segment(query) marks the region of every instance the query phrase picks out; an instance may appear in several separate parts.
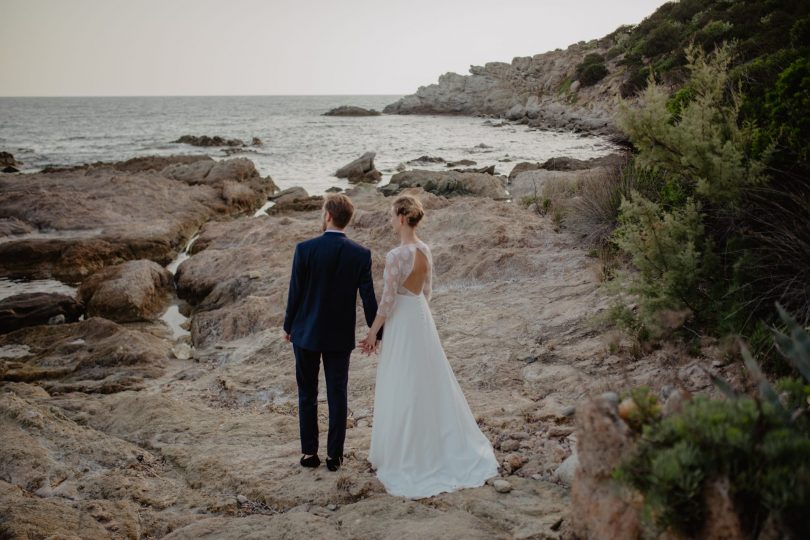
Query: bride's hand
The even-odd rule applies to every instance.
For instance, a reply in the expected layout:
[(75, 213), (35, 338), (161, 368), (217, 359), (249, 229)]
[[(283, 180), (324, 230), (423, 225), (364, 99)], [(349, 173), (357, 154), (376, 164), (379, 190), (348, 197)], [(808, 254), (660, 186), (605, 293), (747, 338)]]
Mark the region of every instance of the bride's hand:
[(361, 347), (366, 354), (369, 355), (376, 351), (377, 343), (376, 336), (368, 335), (360, 344)]

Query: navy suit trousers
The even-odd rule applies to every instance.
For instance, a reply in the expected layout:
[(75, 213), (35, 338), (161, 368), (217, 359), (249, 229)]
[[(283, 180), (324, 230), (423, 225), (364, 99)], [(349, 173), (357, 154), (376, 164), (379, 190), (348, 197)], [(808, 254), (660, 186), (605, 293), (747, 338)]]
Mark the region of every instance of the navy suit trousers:
[(329, 412), (329, 424), (327, 442), (327, 455), (332, 458), (343, 456), (348, 409), (347, 402), (347, 385), (351, 350), (343, 352), (320, 352), (312, 351), (293, 345), (296, 362), (296, 376), (299, 400), (299, 422), (302, 453), (310, 455), (317, 454), (319, 444), (317, 414), (318, 382), (321, 356), (323, 360)]

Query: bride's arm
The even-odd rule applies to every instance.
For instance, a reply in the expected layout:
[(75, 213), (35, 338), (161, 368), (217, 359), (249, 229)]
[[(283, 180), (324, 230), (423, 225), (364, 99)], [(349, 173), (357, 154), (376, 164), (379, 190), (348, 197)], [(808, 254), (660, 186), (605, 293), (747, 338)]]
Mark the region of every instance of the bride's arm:
[(376, 315), (366, 338), (361, 345), (366, 349), (373, 349), (377, 342), (377, 337), (379, 330), (383, 327), (386, 317), (390, 315), (395, 303), (398, 286), (398, 280), (400, 272), (398, 265), (398, 260), (393, 251), (387, 253), (383, 279), (383, 291)]

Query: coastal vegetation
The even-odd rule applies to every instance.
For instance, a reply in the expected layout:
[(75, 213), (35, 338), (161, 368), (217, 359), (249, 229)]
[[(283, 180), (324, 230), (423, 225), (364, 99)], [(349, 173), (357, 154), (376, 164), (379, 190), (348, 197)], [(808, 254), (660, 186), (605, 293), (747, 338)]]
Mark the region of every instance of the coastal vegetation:
[(805, 537), (810, 530), (805, 510), (810, 502), (810, 422), (810, 336), (805, 328), (810, 322), (810, 178), (810, 33), (810, 6), (805, 2), (734, 2), (690, 0), (666, 4), (638, 26), (620, 28), (609, 37), (617, 43), (605, 56), (628, 68), (621, 92), (627, 99), (616, 122), (633, 147), (627, 162), (593, 182), (579, 181), (578, 199), (569, 204), (565, 224), (582, 238), (610, 271), (604, 274), (616, 303), (608, 316), (631, 337), (635, 354), (674, 343), (690, 353), (699, 353), (706, 343), (719, 339), (731, 344), (726, 361), (740, 360), (746, 371), (732, 384), (712, 374), (719, 395), (697, 395), (670, 411), (649, 388), (634, 388), (618, 411), (631, 431), (631, 447), (611, 476), (640, 496), (645, 535), (673, 534), (685, 537), (705, 536), (707, 524), (729, 508), (734, 530), (747, 537)]

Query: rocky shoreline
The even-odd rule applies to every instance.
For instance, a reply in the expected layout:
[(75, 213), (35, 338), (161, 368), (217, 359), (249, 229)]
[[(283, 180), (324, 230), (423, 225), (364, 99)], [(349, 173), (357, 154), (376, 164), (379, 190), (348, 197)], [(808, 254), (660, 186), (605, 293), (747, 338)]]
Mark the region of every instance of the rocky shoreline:
[(626, 69), (621, 63), (622, 56), (615, 56), (605, 61), (607, 75), (595, 84), (586, 86), (579, 79), (576, 68), (590, 55), (597, 54), (604, 58), (610, 57), (608, 53), (624, 35), (620, 31), (604, 38), (571, 45), (565, 50), (557, 50), (528, 57), (516, 57), (510, 62), (491, 62), (481, 66), (471, 66), (468, 76), (450, 72), (439, 77), (437, 83), (421, 87), (413, 94), (406, 96), (384, 108), (383, 112), (389, 114), (435, 114), (466, 115), (501, 118), (538, 128), (590, 133), (624, 140), (615, 123), (615, 116), (622, 101), (621, 88), (627, 77)]
[[(587, 162), (567, 159), (516, 165), (509, 177), (477, 172), (405, 170), (395, 190), (418, 195), (427, 209), (422, 235), (434, 252), (435, 290), (431, 306), (447, 355), (484, 433), (493, 441), (501, 468), (500, 478), (484, 486), (414, 502), (386, 495), (366, 461), (371, 429), (376, 359), (355, 355), (351, 369), (346, 463), (338, 474), (298, 467), (299, 444), (292, 351), (280, 335), (294, 244), (319, 233), (321, 199), (297, 187), (281, 192), (246, 159), (216, 161), (203, 157), (147, 158), (0, 178), (0, 278), (59, 279), (78, 286), (76, 296), (0, 299), (0, 322), (12, 320), (0, 336), (0, 529), (9, 537), (244, 538), (253, 535), (380, 538), (407, 532), (422, 537), (441, 529), (448, 538), (566, 538), (586, 526), (570, 513), (570, 485), (578, 469), (571, 460), (579, 441), (574, 422), (584, 397), (645, 384), (660, 390), (665, 384), (699, 392), (711, 384), (696, 360), (663, 350), (632, 361), (613, 352), (615, 338), (591, 323), (593, 316), (610, 307), (593, 260), (577, 237), (507, 192), (551, 174), (583, 174), (615, 164), (616, 157)], [(382, 190), (361, 182), (348, 191), (358, 209), (348, 235), (372, 249), (375, 284), (379, 294), (385, 254), (396, 242), (386, 223), (390, 201)], [(185, 338), (175, 336), (160, 315), (171, 303), (187, 318)], [(325, 437), (326, 406), (318, 411)]]

